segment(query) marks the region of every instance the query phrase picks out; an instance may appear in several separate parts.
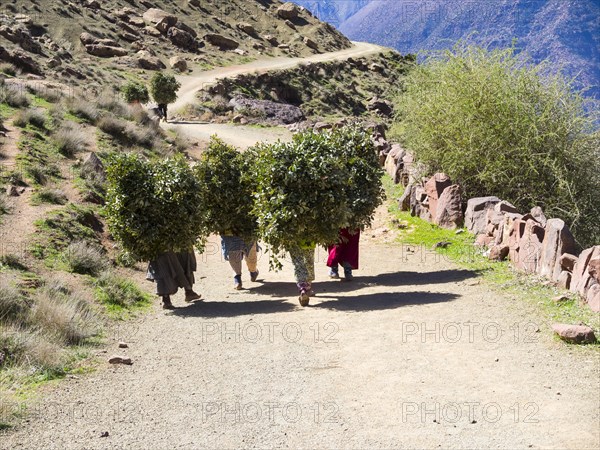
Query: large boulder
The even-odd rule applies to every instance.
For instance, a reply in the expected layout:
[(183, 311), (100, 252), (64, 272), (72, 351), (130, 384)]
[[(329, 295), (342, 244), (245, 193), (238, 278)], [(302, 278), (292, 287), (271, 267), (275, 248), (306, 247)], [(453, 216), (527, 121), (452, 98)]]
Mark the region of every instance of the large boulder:
[(299, 13), (298, 6), (291, 2), (286, 2), (277, 9), (277, 15), (282, 19), (287, 19), (285, 20), (293, 19), (297, 18)]
[(566, 253), (561, 256), (559, 260), (559, 264), (560, 264), (562, 270), (572, 273), (576, 263), (577, 263), (578, 257), (572, 254), (570, 254)]
[(187, 61), (183, 58), (179, 56), (174, 56), (169, 59), (169, 63), (171, 67), (172, 68), (180, 72), (184, 72), (186, 71), (188, 67), (187, 65)]
[(537, 206), (531, 209), (530, 213), (536, 221), (542, 225), (544, 227), (546, 226), (547, 220), (547, 219), (541, 207)]
[(391, 149), (386, 158), (385, 169), (389, 176), (393, 179), (395, 183), (398, 183), (398, 172), (401, 167), (402, 163), (402, 159), (405, 153), (405, 151), (397, 144), (393, 144)]
[(128, 52), (123, 48), (119, 47), (115, 47), (99, 44), (95, 45), (87, 45), (85, 46), (87, 53), (96, 56), (105, 58), (114, 57), (118, 57), (125, 56)]
[(542, 250), (542, 243), (544, 239), (545, 231), (543, 227), (536, 221), (532, 219), (528, 219), (525, 224), (524, 232), (519, 243), (519, 254), (518, 259), (516, 262), (516, 267), (528, 273), (537, 273), (541, 262)]
[(600, 245), (592, 247), (585, 250), (581, 253), (573, 269), (571, 285), (570, 290), (574, 292), (578, 292), (583, 298), (587, 298), (587, 292), (592, 285), (597, 283), (596, 281), (589, 272), (589, 263), (595, 259), (600, 257)]
[(40, 54), (42, 53), (42, 48), (40, 44), (34, 40), (29, 31), (25, 26), (19, 24), (13, 27), (5, 26), (0, 26), (0, 35), (10, 41), (18, 45), (23, 49), (31, 53)]
[(12, 64), (24, 72), (30, 73), (38, 75), (42, 75), (43, 73), (41, 68), (38, 62), (33, 58), (21, 50), (17, 49), (11, 52), (7, 50), (0, 44), (0, 60), (11, 63)]
[(162, 34), (166, 34), (169, 28), (173, 27), (178, 21), (177, 17), (163, 10), (156, 8), (150, 8), (143, 14), (143, 18), (146, 24), (152, 26), (162, 33)]
[(574, 253), (576, 250), (575, 240), (569, 228), (562, 219), (549, 219), (546, 223), (544, 240), (542, 246), (542, 252), (539, 270), (539, 274), (552, 280), (557, 281), (562, 271), (560, 260), (561, 256), (566, 253)]
[(98, 157), (95, 152), (91, 152), (86, 158), (81, 165), (80, 171), (83, 178), (90, 179), (94, 178), (103, 181), (106, 179), (106, 173), (104, 165)]
[(446, 188), (452, 185), (450, 178), (446, 174), (442, 173), (436, 173), (425, 183), (424, 187), (428, 197), (429, 203), (429, 209), (432, 217), (436, 217), (436, 213), (438, 200)]
[(198, 47), (198, 43), (193, 35), (175, 26), (168, 29), (167, 36), (172, 43), (176, 46), (183, 49), (188, 51), (193, 52), (197, 51)]
[(391, 117), (393, 114), (393, 105), (390, 101), (382, 99), (378, 97), (374, 97), (367, 103), (367, 109), (385, 117)]
[(431, 211), (431, 200), (430, 201), (430, 209), (434, 223), (443, 228), (454, 229), (461, 227), (463, 223), (463, 219), (461, 195), (461, 189), (459, 185), (455, 184), (445, 188), (437, 201), (435, 212)]
[(284, 124), (290, 124), (299, 122), (304, 120), (304, 114), (300, 108), (292, 105), (274, 102), (266, 100), (260, 100), (252, 99), (240, 96), (235, 96), (230, 100), (229, 105), (236, 111), (244, 110), (245, 111), (254, 111), (258, 112), (262, 115), (269, 121), (273, 123)]
[(596, 258), (590, 260), (588, 264), (588, 274), (597, 282), (595, 283), (600, 283), (600, 257), (596, 257)]
[(600, 312), (600, 284), (596, 284), (591, 286), (587, 293), (586, 300), (588, 305), (592, 311), (596, 312)]
[(204, 39), (212, 45), (218, 47), (222, 50), (234, 50), (239, 47), (239, 43), (232, 39), (219, 34), (213, 33), (209, 33), (204, 36)]
[(147, 70), (161, 70), (166, 68), (165, 64), (157, 57), (144, 50), (142, 50), (136, 53), (136, 65), (141, 68)]
[(308, 37), (304, 37), (303, 39), (303, 43), (308, 47), (316, 51), (318, 51), (318, 45), (315, 41)]
[(567, 342), (580, 344), (585, 343), (594, 343), (597, 341), (593, 331), (590, 327), (582, 325), (554, 324), (552, 326), (553, 331), (563, 340)]
[(469, 199), (467, 202), (467, 206), (465, 214), (465, 225), (468, 230), (475, 234), (480, 234), (485, 232), (487, 224), (487, 210), (492, 208), (502, 200), (494, 196), (489, 196), (487, 197), (480, 197)]
[(242, 31), (251, 36), (256, 37), (257, 33), (257, 32), (254, 26), (246, 22), (240, 22), (236, 24), (236, 28), (237, 28), (241, 31)]

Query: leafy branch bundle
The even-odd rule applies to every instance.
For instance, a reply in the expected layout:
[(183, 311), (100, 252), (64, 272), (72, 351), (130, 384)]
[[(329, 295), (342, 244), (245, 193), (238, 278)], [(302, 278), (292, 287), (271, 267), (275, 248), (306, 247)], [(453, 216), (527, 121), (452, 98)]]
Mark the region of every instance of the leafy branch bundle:
[(106, 212), (110, 232), (126, 252), (138, 261), (154, 259), (159, 253), (170, 251), (187, 251), (208, 235), (205, 225), (205, 210), (202, 197), (202, 186), (183, 157), (177, 157), (151, 163), (135, 154), (115, 155), (107, 165), (107, 178), (108, 182)]
[(253, 181), (251, 177), (241, 176), (249, 169), (247, 154), (238, 152), (235, 148), (226, 144), (216, 136), (212, 136), (207, 150), (203, 153), (201, 161), (194, 168), (194, 173), (202, 187), (203, 202), (206, 208), (206, 223), (210, 232), (220, 234), (240, 236), (249, 240), (256, 238), (256, 221), (252, 214), (253, 194)]

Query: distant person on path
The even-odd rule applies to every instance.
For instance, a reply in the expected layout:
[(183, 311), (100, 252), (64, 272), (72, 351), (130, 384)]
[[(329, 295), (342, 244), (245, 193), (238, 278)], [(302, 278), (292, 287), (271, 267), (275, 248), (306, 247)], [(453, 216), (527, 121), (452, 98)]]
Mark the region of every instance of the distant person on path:
[(298, 289), (299, 291), (299, 299), (301, 306), (307, 306), (311, 296), (314, 296), (315, 294), (312, 288), (312, 283), (315, 278), (314, 263), (315, 243), (308, 243), (288, 249), (294, 267), (294, 271)]
[(163, 309), (174, 309), (170, 296), (176, 294), (179, 288), (185, 289), (185, 301), (190, 302), (200, 299), (202, 296), (194, 292), (193, 285), (195, 281), (194, 274), (197, 268), (196, 258), (194, 252), (192, 251), (179, 253), (172, 252), (162, 253), (154, 260), (149, 262), (146, 279), (156, 283), (156, 291), (157, 295), (162, 297)]
[(230, 265), (234, 272), (234, 289), (238, 290), (242, 289), (242, 261), (244, 258), (249, 272), (251, 281), (255, 282), (259, 274), (257, 267), (257, 252), (259, 249), (257, 242), (253, 241), (248, 243), (242, 238), (238, 236), (226, 235), (221, 235), (221, 239), (222, 253), (225, 260), (229, 261)]
[(328, 247), (329, 254), (327, 264), (330, 269), (329, 277), (333, 279), (339, 279), (339, 266), (341, 265), (344, 270), (344, 277), (346, 281), (353, 281), (353, 270), (358, 270), (359, 256), (359, 247), (360, 231), (359, 229), (351, 231), (346, 228), (340, 230), (339, 239), (338, 243)]
[(159, 117), (166, 122), (167, 120), (167, 104), (159, 104), (157, 105)]

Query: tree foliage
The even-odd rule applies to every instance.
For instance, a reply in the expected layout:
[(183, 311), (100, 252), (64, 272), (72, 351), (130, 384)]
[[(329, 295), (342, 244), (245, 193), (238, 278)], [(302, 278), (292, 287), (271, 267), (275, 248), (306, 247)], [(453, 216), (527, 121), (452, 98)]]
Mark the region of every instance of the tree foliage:
[(107, 166), (107, 178), (108, 184), (106, 210), (107, 220), (110, 231), (125, 252), (129, 253), (137, 260), (154, 260), (158, 254), (169, 251), (187, 251), (208, 234), (205, 228), (205, 209), (202, 202), (202, 187), (184, 158), (180, 156), (155, 162), (150, 162), (135, 154), (123, 154), (112, 157)]
[(148, 103), (150, 99), (147, 87), (139, 82), (131, 81), (123, 86), (121, 90), (125, 101), (128, 103), (133, 103), (138, 102), (143, 104)]
[(600, 135), (597, 129), (597, 119), (586, 111), (584, 99), (561, 75), (550, 75), (544, 66), (533, 66), (514, 54), (514, 49), (489, 51), (476, 47), (459, 44), (453, 50), (432, 56), (422, 65), (414, 69), (405, 80), (405, 91), (398, 100), (396, 134), (417, 157), (434, 171), (443, 171), (462, 186), (467, 196), (496, 195), (513, 203), (524, 211), (536, 205), (543, 207), (547, 215), (562, 218), (568, 223), (582, 245), (600, 242), (600, 203), (598, 195), (600, 187)]
[(212, 136), (207, 150), (203, 153), (200, 161), (194, 168), (195, 175), (203, 187), (203, 202), (206, 207), (207, 228), (213, 233), (240, 236), (249, 240), (256, 239), (256, 222), (251, 212), (253, 204), (253, 180), (249, 177), (242, 176), (248, 169), (247, 154), (238, 152), (235, 148), (226, 144), (216, 136)]
[(161, 72), (156, 72), (150, 82), (150, 91), (152, 96), (157, 103), (158, 104), (169, 104), (175, 102), (177, 98), (177, 91), (180, 89), (181, 85), (172, 74), (164, 74)]

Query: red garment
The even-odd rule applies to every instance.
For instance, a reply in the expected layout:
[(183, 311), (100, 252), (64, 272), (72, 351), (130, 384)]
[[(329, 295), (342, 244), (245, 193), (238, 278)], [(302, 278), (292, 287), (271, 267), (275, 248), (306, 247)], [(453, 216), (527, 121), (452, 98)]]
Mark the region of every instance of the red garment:
[(359, 248), (360, 230), (356, 230), (350, 231), (346, 228), (340, 230), (339, 237), (339, 243), (328, 247), (329, 254), (327, 262), (327, 266), (332, 267), (332, 266), (343, 265), (343, 263), (349, 263), (353, 270), (357, 270), (359, 263)]

